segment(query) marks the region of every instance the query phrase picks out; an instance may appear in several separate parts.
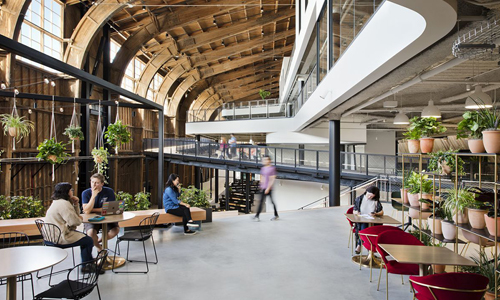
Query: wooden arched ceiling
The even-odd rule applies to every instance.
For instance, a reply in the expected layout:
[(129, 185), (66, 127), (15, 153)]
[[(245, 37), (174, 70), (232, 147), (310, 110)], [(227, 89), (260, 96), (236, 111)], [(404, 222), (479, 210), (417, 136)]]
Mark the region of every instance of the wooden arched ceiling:
[[(106, 22), (112, 26), (111, 37), (122, 45), (112, 64), (110, 81), (116, 84), (120, 84), (127, 66), (131, 59), (136, 56), (143, 60), (146, 66), (137, 83), (135, 92), (142, 96), (146, 96), (148, 87), (157, 71), (165, 78), (154, 101), (165, 104), (167, 115), (174, 117), (181, 115), (179, 111), (190, 107), (194, 101), (197, 108), (208, 103), (205, 89), (211, 89), (219, 104), (240, 99), (252, 95), (258, 98), (258, 88), (270, 88), (275, 85), (281, 69), (282, 57), (290, 56), (295, 38), (295, 0), (247, 0), (212, 0), (170, 1), (148, 0), (127, 2), (120, 0), (101, 0), (89, 9), (74, 32), (65, 55), (65, 61), (75, 66), (82, 67), (89, 49), (98, 32)], [(67, 1), (66, 4), (76, 4), (78, 1)], [(272, 96), (278, 96), (277, 89)]]

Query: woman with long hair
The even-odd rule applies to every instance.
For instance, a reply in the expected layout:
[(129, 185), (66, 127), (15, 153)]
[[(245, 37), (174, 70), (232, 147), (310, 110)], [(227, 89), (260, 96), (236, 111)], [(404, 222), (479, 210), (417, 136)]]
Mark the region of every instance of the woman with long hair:
[[(72, 186), (69, 182), (62, 182), (57, 184), (51, 197), (53, 201), (46, 214), (45, 222), (57, 225), (61, 231), (61, 236), (58, 242), (58, 244), (70, 246), (68, 247), (80, 246), (81, 252), (81, 259), (83, 263), (88, 262), (93, 260), (92, 253), (93, 246), (94, 244), (92, 238), (83, 233), (76, 230), (76, 227), (80, 225), (83, 219), (80, 215), (79, 198), (74, 196)], [(93, 272), (91, 264), (82, 268), (82, 272)]]
[[(371, 186), (366, 189), (365, 193), (355, 199), (353, 211), (354, 214), (363, 215), (369, 215), (373, 217), (380, 217), (384, 214), (382, 205), (380, 201), (380, 190), (375, 186)], [(355, 252), (359, 255), (361, 248), (361, 240), (359, 237), (358, 232), (368, 227), (370, 225), (367, 223), (356, 223), (356, 240), (357, 246)]]
[(178, 174), (171, 174), (168, 179), (166, 188), (163, 195), (163, 205), (166, 212), (183, 218), (184, 234), (187, 235), (193, 235), (197, 233), (189, 229), (189, 227), (199, 227), (199, 225), (193, 222), (190, 212), (190, 205), (179, 200), (178, 198), (180, 195), (180, 180)]

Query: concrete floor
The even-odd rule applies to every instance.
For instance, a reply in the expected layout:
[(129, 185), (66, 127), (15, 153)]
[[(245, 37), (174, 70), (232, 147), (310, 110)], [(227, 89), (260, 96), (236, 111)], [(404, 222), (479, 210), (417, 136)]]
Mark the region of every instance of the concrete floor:
[[(379, 292), (375, 291), (378, 272), (374, 272), (374, 282), (369, 283), (369, 269), (360, 269), (351, 262), (351, 250), (347, 248), (349, 226), (344, 215), (346, 207), (323, 209), (282, 212), (280, 221), (270, 221), (271, 213), (261, 214), (261, 222), (253, 222), (249, 215), (217, 219), (213, 223), (203, 224), (202, 231), (193, 236), (184, 236), (182, 227), (160, 228), (155, 230), (155, 238), (160, 263), (151, 266), (148, 275), (138, 274), (127, 275), (108, 272), (98, 278), (102, 299), (136, 300), (141, 299), (170, 299), (174, 300), (201, 299), (298, 299), (385, 299), (385, 274)], [(408, 282), (402, 287), (400, 276), (389, 275), (390, 299), (412, 299)], [(40, 292), (47, 288), (47, 279), (35, 280), (35, 293)], [(138, 259), (142, 253), (142, 246), (135, 244), (131, 248), (131, 253)], [(143, 268), (145, 264), (129, 263), (123, 269)], [(31, 288), (25, 288), (26, 300), (31, 298)], [(95, 291), (85, 299), (99, 299)], [(5, 296), (5, 287), (0, 287), (0, 300)], [(71, 265), (68, 259), (57, 268)], [(63, 276), (57, 275), (55, 282), (62, 280)], [(114, 243), (110, 242), (110, 247), (114, 247)]]

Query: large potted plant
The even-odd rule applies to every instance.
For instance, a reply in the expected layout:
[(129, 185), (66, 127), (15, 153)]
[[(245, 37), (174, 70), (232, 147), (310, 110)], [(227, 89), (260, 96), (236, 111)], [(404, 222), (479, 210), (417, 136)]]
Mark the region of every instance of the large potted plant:
[(420, 149), (420, 139), (422, 136), (422, 132), (420, 128), (416, 126), (416, 122), (418, 119), (418, 117), (413, 117), (410, 121), (410, 125), (408, 126), (407, 131), (403, 133), (403, 134), (408, 142), (408, 149), (409, 153), (418, 153)]
[(439, 152), (430, 153), (430, 157), (428, 165), (428, 169), (431, 171), (438, 171), (444, 175), (448, 175), (454, 170), (458, 169), (458, 174), (460, 175), (464, 173), (463, 167), (464, 161), (459, 157), (456, 158), (456, 151), (437, 151)]
[(56, 142), (55, 138), (50, 139), (46, 139), (36, 148), (39, 152), (36, 157), (41, 160), (44, 160), (52, 164), (59, 164), (63, 162), (65, 157), (70, 156), (65, 151), (66, 144), (61, 142)]
[(14, 138), (18, 141), (24, 137), (29, 135), (30, 131), (34, 129), (34, 124), (32, 121), (28, 120), (21, 116), (8, 114), (2, 114), (0, 117), (0, 121), (3, 127), (5, 135), (9, 134), (10, 136)]
[(484, 125), (485, 129), (482, 133), (483, 137), (483, 142), (487, 153), (500, 153), (500, 130), (498, 130), (499, 125), (500, 121), (500, 114), (496, 108), (487, 108), (482, 101), (478, 102), (473, 99), (479, 107), (478, 112), (480, 122)]
[(444, 207), (443, 211), (442, 228), (442, 233), (445, 239), (448, 240), (454, 240), (456, 236), (456, 227), (453, 220), (453, 214), (451, 209), (447, 207)]
[[(453, 220), (457, 223), (463, 224), (468, 222), (467, 208), (471, 203), (475, 202), (476, 195), (468, 188), (459, 187), (456, 189), (450, 189), (446, 191), (446, 200), (444, 204), (445, 208), (451, 211), (453, 215)], [(458, 221), (456, 216), (458, 215)]]
[(468, 111), (463, 114), (463, 119), (458, 123), (457, 130), (457, 138), (461, 139), (468, 138), (468, 142), (469, 150), (473, 153), (481, 153), (485, 152), (485, 149), (482, 138), (483, 138), (482, 133), (486, 128), (482, 119), (477, 111)]
[[(486, 223), (486, 227), (488, 231), (491, 236), (495, 236), (495, 224), (496, 224), (496, 225), (498, 229), (498, 234), (497, 232), (496, 237), (500, 237), (500, 211), (497, 210), (496, 217), (495, 216), (494, 206), (491, 206), (487, 214), (484, 215), (485, 223)], [(496, 218), (496, 223), (494, 222)]]
[(127, 143), (131, 141), (131, 134), (128, 130), (126, 125), (122, 124), (121, 120), (117, 120), (114, 124), (110, 124), (107, 129), (105, 133), (105, 138), (107, 139), (107, 143), (111, 145), (111, 146), (115, 148), (115, 153), (118, 154), (118, 148), (123, 144)]
[(478, 251), (479, 257), (471, 257), (471, 259), (478, 265), (473, 267), (460, 267), (460, 272), (466, 272), (479, 274), (488, 278), (489, 282), (487, 287), (487, 291), (483, 298), (486, 300), (491, 300), (495, 299), (495, 288), (499, 285), (500, 281), (500, 276), (497, 277), (497, 282), (495, 285), (495, 280), (496, 278), (495, 273), (500, 270), (499, 266), (495, 267), (495, 260), (488, 257), (486, 251)]
[(442, 233), (442, 226), (441, 222), (443, 218), (444, 215), (442, 205), (442, 201), (435, 201), (433, 202), (434, 208), (434, 213), (428, 217), (428, 225), (431, 232), (437, 235), (441, 235)]
[(467, 210), (469, 222), (472, 228), (477, 229), (483, 229), (486, 225), (484, 215), (488, 213), (488, 209), (491, 204), (487, 202), (482, 202), (475, 200), (473, 201), (467, 205)]
[(416, 119), (412, 118), (416, 128), (420, 129), (422, 136), (420, 139), (420, 145), (422, 153), (428, 153), (432, 152), (434, 144), (434, 140), (433, 136), (437, 134), (444, 133), (446, 129), (437, 119), (433, 117), (429, 117), (423, 118), (416, 117)]
[(198, 189), (193, 186), (189, 186), (188, 188), (181, 188), (181, 195), (179, 196), (179, 200), (190, 205), (190, 206), (204, 209), (206, 212), (206, 222), (212, 222), (212, 210), (211, 205), (209, 199), (209, 192), (199, 189)]

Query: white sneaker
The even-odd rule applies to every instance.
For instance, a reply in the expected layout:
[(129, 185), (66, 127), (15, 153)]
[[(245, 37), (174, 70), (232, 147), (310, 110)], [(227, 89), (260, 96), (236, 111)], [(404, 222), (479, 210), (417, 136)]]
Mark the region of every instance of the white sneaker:
[(255, 216), (251, 218), (253, 219), (252, 220), (256, 222), (259, 222), (260, 221), (259, 217)]
[(279, 217), (277, 216), (272, 217), (270, 220), (273, 221), (279, 220)]
[(189, 222), (186, 224), (189, 228), (190, 227), (198, 228), (199, 226), (200, 225), (195, 223)]
[(193, 231), (189, 230), (185, 232), (184, 231), (184, 235), (195, 235), (196, 233), (196, 231)]

